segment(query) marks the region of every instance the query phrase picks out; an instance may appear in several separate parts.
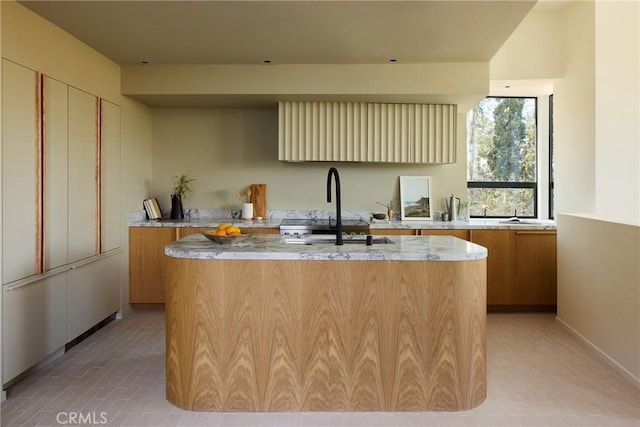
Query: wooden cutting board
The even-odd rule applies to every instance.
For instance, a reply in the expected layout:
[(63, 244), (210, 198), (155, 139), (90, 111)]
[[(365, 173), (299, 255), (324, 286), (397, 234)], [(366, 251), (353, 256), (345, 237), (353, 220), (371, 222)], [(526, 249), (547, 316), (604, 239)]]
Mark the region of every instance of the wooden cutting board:
[(251, 184), (251, 203), (253, 203), (253, 211), (254, 217), (261, 217), (267, 220), (267, 213), (266, 190), (267, 184)]

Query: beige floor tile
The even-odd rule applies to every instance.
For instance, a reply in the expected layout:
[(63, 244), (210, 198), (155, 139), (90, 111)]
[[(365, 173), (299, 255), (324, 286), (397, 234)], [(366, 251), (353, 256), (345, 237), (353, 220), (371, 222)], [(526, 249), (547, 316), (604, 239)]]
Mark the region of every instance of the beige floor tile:
[(57, 418), (60, 413), (75, 411), (85, 416), (105, 412), (109, 426), (120, 426), (293, 427), (349, 426), (378, 427), (446, 426), (598, 426), (640, 426), (640, 392), (586, 349), (582, 344), (557, 325), (552, 314), (489, 314), (488, 319), (488, 399), (477, 408), (459, 413), (433, 412), (411, 413), (209, 413), (183, 411), (165, 401), (164, 348), (164, 314), (160, 312), (133, 312), (101, 329), (74, 347), (62, 357), (39, 369), (8, 391), (8, 400), (2, 403), (2, 426), (58, 426)]

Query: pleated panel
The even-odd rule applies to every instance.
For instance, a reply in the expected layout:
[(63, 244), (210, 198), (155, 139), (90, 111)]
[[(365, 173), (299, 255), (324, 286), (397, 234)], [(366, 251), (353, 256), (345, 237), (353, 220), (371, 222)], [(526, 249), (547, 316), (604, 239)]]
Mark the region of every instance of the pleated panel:
[(453, 163), (456, 159), (456, 124), (457, 110), (455, 105), (395, 104), (346, 102), (279, 102), (279, 160), (294, 161), (352, 161), (410, 163)]
[(369, 104), (367, 110), (367, 161), (378, 161), (379, 157), (380, 126), (380, 104)]

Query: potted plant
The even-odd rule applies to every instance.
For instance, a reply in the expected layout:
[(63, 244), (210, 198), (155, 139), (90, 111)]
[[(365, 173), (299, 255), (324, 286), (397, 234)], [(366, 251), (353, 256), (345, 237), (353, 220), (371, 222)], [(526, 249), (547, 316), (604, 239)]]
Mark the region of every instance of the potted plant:
[(196, 179), (194, 178), (189, 178), (187, 174), (183, 174), (179, 176), (174, 176), (174, 180), (173, 189), (171, 195), (171, 219), (184, 219), (184, 213), (182, 205), (182, 200), (187, 198), (192, 191), (189, 184)]

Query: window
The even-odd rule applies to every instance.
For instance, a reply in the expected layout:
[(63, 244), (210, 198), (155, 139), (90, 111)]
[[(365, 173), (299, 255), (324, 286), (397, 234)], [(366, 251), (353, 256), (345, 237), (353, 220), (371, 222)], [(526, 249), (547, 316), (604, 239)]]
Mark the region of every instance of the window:
[(537, 217), (538, 210), (537, 149), (537, 97), (487, 97), (478, 103), (467, 115), (467, 171), (469, 211), (471, 217)]
[(555, 160), (554, 151), (553, 126), (553, 94), (549, 98), (549, 166), (549, 201), (548, 199), (549, 207), (549, 219), (555, 219), (554, 190), (555, 181), (554, 176), (554, 158)]

